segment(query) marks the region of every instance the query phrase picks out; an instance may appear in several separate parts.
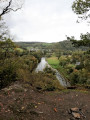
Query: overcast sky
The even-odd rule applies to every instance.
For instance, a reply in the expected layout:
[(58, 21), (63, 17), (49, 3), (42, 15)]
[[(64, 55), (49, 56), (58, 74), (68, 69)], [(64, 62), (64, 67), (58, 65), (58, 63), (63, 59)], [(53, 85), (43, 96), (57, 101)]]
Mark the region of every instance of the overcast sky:
[(73, 13), (71, 6), (73, 1), (74, 0), (25, 0), (25, 2), (22, 9), (14, 13), (15, 12), (12, 12), (4, 16), (7, 24), (10, 30), (12, 35), (16, 36), (15, 42), (16, 41), (32, 41), (49, 42), (58, 42), (66, 39), (66, 35), (69, 36), (74, 36), (78, 39), (79, 39), (80, 33), (84, 33), (89, 32), (90, 26), (87, 26), (86, 22), (76, 23), (77, 19), (77, 15)]

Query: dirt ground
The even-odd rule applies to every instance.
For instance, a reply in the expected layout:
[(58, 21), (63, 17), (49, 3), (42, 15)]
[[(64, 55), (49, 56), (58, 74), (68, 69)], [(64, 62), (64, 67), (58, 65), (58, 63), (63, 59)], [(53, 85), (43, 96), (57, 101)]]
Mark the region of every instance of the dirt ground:
[(70, 109), (76, 107), (78, 107), (82, 112), (83, 116), (81, 116), (80, 120), (90, 120), (90, 91), (84, 90), (65, 90), (57, 92), (45, 92), (37, 91), (30, 87), (29, 86), (28, 84), (20, 85), (22, 84), (15, 82), (17, 83), (15, 83), (9, 87), (0, 90), (0, 120), (77, 120), (69, 112)]

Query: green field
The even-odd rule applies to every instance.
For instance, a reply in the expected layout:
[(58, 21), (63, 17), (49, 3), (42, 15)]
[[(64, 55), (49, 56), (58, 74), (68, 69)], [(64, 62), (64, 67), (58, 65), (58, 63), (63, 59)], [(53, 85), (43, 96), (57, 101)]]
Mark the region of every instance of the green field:
[(50, 65), (54, 68), (58, 70), (60, 73), (61, 75), (62, 73), (62, 75), (65, 79), (69, 79), (69, 77), (66, 71), (63, 67), (59, 65), (59, 61), (57, 57), (51, 57), (46, 59), (49, 65)]
[(57, 57), (51, 57), (46, 59), (47, 61), (53, 68), (58, 69), (59, 67), (59, 61)]
[(21, 52), (23, 52), (23, 49), (21, 48), (17, 48), (15, 49)]

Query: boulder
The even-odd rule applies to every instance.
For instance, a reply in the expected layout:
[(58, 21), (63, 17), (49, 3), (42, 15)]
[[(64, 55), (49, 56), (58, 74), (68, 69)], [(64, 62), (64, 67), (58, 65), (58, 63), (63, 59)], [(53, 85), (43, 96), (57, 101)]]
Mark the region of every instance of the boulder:
[(79, 113), (72, 112), (73, 117), (77, 119), (80, 119), (81, 118)]
[(79, 112), (80, 110), (80, 109), (76, 107), (74, 108), (69, 109), (72, 111), (70, 112)]

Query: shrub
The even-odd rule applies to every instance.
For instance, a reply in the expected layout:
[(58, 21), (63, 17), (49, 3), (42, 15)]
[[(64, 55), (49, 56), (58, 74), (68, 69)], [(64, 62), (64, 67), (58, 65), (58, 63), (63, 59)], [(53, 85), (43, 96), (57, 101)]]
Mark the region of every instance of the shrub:
[(37, 59), (33, 56), (32, 56), (28, 55), (30, 56), (25, 56), (12, 58), (8, 58), (4, 60), (0, 60), (0, 88), (2, 88), (8, 85), (12, 82), (16, 80), (28, 81), (29, 77), (30, 77), (29, 74), (33, 71), (37, 64)]
[(78, 70), (85, 68), (84, 67), (84, 65), (82, 64), (78, 65), (74, 68)]
[(17, 63), (15, 59), (11, 58), (12, 59), (6, 59), (2, 62), (0, 64), (0, 88), (4, 87), (9, 84), (13, 81), (15, 81), (17, 79), (16, 75), (17, 67)]
[(28, 75), (30, 75), (28, 81), (29, 84), (31, 85), (35, 88), (40, 90), (44, 90), (51, 91), (63, 89), (62, 88), (60, 85), (59, 81), (57, 80), (56, 80), (55, 76), (54, 76), (50, 74), (49, 75), (47, 74), (42, 73), (40, 72), (41, 73), (36, 74), (38, 73), (32, 73)]
[(79, 76), (78, 72), (74, 72), (70, 75), (71, 81), (71, 85), (74, 85), (78, 83), (79, 81)]
[(45, 73), (49, 73), (53, 75), (55, 75), (55, 71), (50, 68), (51, 67), (46, 66), (46, 68), (44, 70)]
[(75, 69), (73, 73), (72, 72), (70, 76), (71, 80), (71, 84), (73, 85), (78, 84), (86, 84), (89, 78), (88, 77), (88, 72), (87, 74), (85, 69), (81, 70), (77, 70)]

